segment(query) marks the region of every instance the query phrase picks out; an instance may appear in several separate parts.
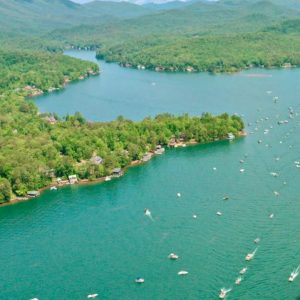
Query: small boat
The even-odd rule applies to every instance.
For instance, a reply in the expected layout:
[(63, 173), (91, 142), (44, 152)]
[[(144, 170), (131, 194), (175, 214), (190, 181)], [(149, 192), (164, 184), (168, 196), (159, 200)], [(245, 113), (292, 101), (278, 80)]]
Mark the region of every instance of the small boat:
[(299, 273), (300, 265), (294, 270), (293, 270), (289, 277), (288, 281), (291, 282), (293, 282), (295, 280)]
[(111, 180), (111, 176), (106, 176), (105, 179), (105, 181), (110, 181)]
[(241, 269), (239, 273), (242, 275), (246, 273), (247, 271), (247, 267), (243, 267), (245, 268)]
[(278, 173), (274, 172), (270, 172), (270, 175), (274, 177), (278, 177), (280, 175)]
[(234, 134), (230, 133), (228, 133), (227, 137), (228, 141), (229, 139), (230, 141), (235, 139), (235, 138)]
[(274, 216), (274, 214), (272, 213), (269, 215), (270, 216), (268, 217), (272, 219)]
[(181, 193), (178, 192), (177, 195), (177, 197), (181, 197)]
[(144, 278), (139, 277), (135, 279), (135, 282), (140, 284), (145, 282)]
[(180, 257), (174, 253), (170, 253), (168, 256), (169, 259), (172, 260), (176, 260)]
[(219, 297), (221, 299), (225, 299), (227, 295), (227, 293), (228, 293), (232, 290), (230, 289), (226, 290), (225, 288), (222, 288), (220, 292)]
[(225, 196), (224, 195), (223, 200), (229, 200), (229, 196)]
[(51, 185), (50, 190), (57, 190), (57, 187), (56, 186), (52, 186)]
[(243, 278), (239, 276), (235, 281), (235, 284), (238, 285), (241, 283), (242, 279)]
[(288, 281), (291, 282), (293, 282), (296, 278), (298, 274), (294, 272), (292, 272), (289, 277)]
[(219, 216), (222, 216), (222, 213), (218, 211), (216, 214)]
[(244, 159), (243, 161), (241, 158), (240, 163), (244, 163)]
[(197, 217), (196, 213), (195, 215), (194, 213), (193, 218), (196, 219)]
[(258, 248), (256, 248), (252, 253), (248, 253), (245, 258), (246, 261), (249, 261), (253, 259), (255, 255)]
[(99, 295), (97, 294), (90, 294), (86, 297), (89, 299), (94, 299)]
[(245, 169), (240, 169), (240, 172), (243, 173), (245, 172)]
[(177, 273), (177, 274), (181, 276), (184, 276), (188, 274), (188, 271), (187, 271), (182, 270)]
[(215, 167), (213, 167), (213, 170), (216, 171), (218, 169)]
[(277, 196), (279, 196), (279, 192), (275, 191), (274, 190), (274, 195)]
[(151, 216), (151, 211), (147, 208), (144, 209), (144, 214), (147, 216)]
[(256, 238), (254, 241), (255, 244), (256, 242), (256, 244), (260, 242), (260, 238)]

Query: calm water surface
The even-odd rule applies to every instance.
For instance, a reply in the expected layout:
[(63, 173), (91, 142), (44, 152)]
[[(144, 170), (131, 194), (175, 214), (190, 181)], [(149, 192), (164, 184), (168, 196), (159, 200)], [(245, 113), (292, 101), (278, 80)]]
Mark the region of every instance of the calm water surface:
[[(138, 119), (161, 112), (200, 114), (204, 111), (239, 113), (245, 115), (245, 120), (252, 123), (247, 130), (254, 133), (243, 139), (168, 151), (145, 165), (133, 168), (122, 178), (102, 184), (64, 187), (56, 191), (47, 191), (38, 199), (0, 209), (0, 238), (1, 246), (0, 299), (85, 299), (89, 293), (99, 293), (99, 299), (127, 300), (218, 299), (219, 288), (233, 288), (227, 299), (241, 300), (264, 299), (300, 299), (300, 277), (290, 284), (287, 279), (290, 273), (300, 262), (300, 232), (299, 169), (293, 161), (300, 161), (299, 111), (300, 95), (299, 70), (254, 70), (231, 76), (226, 75), (212, 76), (205, 74), (163, 74), (124, 69), (114, 65), (101, 62), (103, 75), (69, 86), (66, 90), (35, 100), (41, 111), (54, 111), (62, 115), (80, 110), (90, 120), (110, 120), (121, 114), (129, 118)], [(245, 262), (245, 255), (256, 248), (253, 240), (258, 237), (262, 240), (252, 262)], [(243, 266), (249, 267), (240, 286), (233, 284)], [(294, 119), (289, 119), (289, 124), (278, 126), (277, 121), (289, 118), (288, 106), (294, 108)], [(74, 56), (89, 59), (94, 55), (89, 52), (72, 52)], [(166, 258), (171, 251), (180, 255), (179, 261), (170, 261)], [(145, 207), (151, 209), (153, 221), (142, 214)], [(136, 285), (133, 280), (139, 276), (146, 278), (143, 285)], [(177, 275), (179, 270), (186, 270), (190, 273), (185, 278)], [(278, 103), (274, 103), (273, 96), (280, 96)], [(278, 172), (278, 177), (271, 176), (269, 172)], [(216, 216), (217, 210), (223, 213), (221, 217)], [(269, 129), (269, 134), (264, 134), (264, 129)], [(176, 197), (177, 192), (182, 194), (181, 198)], [(226, 194), (230, 200), (222, 200)], [(275, 218), (268, 218), (272, 212)]]

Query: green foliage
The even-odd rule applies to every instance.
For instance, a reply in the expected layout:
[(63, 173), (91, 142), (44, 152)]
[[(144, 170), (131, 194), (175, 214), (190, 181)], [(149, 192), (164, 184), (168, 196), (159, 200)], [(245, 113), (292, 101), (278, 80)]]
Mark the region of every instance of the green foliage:
[[(114, 121), (105, 123), (95, 122), (87, 122), (78, 112), (73, 116), (69, 116), (51, 125), (48, 121), (49, 116), (44, 114), (38, 115), (35, 106), (17, 94), (8, 92), (1, 98), (0, 115), (0, 177), (8, 180), (14, 193), (19, 196), (25, 196), (28, 190), (35, 190), (48, 185), (56, 177), (66, 178), (71, 174), (77, 174), (79, 178), (95, 179), (110, 174), (115, 167), (124, 167), (128, 165), (134, 160), (139, 159), (148, 151), (153, 151), (158, 144), (165, 145), (173, 138), (181, 139), (187, 142), (193, 139), (200, 143), (205, 143), (224, 138), (226, 134), (230, 132), (237, 134), (244, 126), (240, 118), (235, 116), (222, 115), (215, 117), (206, 113), (202, 117), (176, 116), (165, 114), (138, 122), (133, 122), (120, 117)], [(94, 163), (91, 159), (95, 154), (103, 158), (103, 163), (99, 164)]]
[[(29, 86), (25, 90), (28, 94), (32, 94), (38, 90), (45, 92), (50, 89), (61, 88), (70, 80), (75, 80), (82, 76), (87, 76), (90, 74), (99, 72), (98, 65), (69, 57), (61, 54), (52, 54), (38, 52), (15, 50), (0, 50), (0, 94), (2, 91), (9, 90), (24, 91), (24, 87)], [(24, 106), (19, 109), (26, 109)]]
[(11, 197), (12, 193), (12, 191), (10, 183), (7, 179), (3, 178), (0, 177), (0, 203), (4, 203), (9, 201)]
[(103, 58), (109, 61), (115, 61), (128, 66), (136, 67), (143, 66), (148, 69), (152, 69), (172, 71), (195, 71), (222, 72), (234, 72), (244, 68), (255, 67), (281, 67), (286, 64), (290, 64), (296, 66), (300, 66), (300, 35), (296, 34), (287, 34), (265, 32), (263, 33), (233, 34), (229, 35), (202, 37), (168, 37), (152, 38), (129, 42), (108, 48), (102, 47), (97, 54), (98, 58)]

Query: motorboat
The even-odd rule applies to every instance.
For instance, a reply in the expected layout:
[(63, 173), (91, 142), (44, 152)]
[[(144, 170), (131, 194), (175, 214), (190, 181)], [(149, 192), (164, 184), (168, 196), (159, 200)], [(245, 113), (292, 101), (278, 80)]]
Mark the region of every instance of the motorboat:
[(181, 197), (181, 193), (178, 192), (177, 195), (177, 197)]
[(94, 299), (99, 295), (97, 294), (90, 294), (86, 297), (89, 299)]
[(56, 186), (52, 186), (51, 185), (50, 190), (57, 190), (57, 187)]
[(135, 279), (135, 282), (141, 284), (145, 282), (144, 278), (139, 277)]
[(230, 133), (228, 133), (227, 138), (229, 140), (234, 140), (235, 138), (234, 134)]
[(184, 276), (188, 274), (188, 271), (182, 270), (177, 273), (177, 274), (181, 276)]
[(222, 216), (222, 213), (218, 211), (216, 214), (219, 216)]
[(300, 265), (294, 270), (293, 270), (288, 279), (289, 282), (293, 282), (295, 280), (299, 273)]
[(239, 273), (242, 275), (246, 273), (247, 271), (247, 267), (243, 267), (245, 268), (241, 269)]
[(288, 280), (289, 282), (293, 282), (296, 278), (298, 274), (299, 273), (295, 273), (294, 270), (290, 275)]
[(151, 215), (151, 211), (147, 208), (144, 209), (144, 213), (146, 216), (150, 216)]
[(254, 241), (254, 243), (258, 244), (260, 242), (260, 238), (256, 238)]
[(176, 260), (180, 257), (174, 253), (170, 253), (168, 256), (169, 259), (172, 260)]
[(235, 281), (236, 286), (237, 285), (241, 285), (240, 284), (242, 280), (242, 277), (239, 276)]
[(245, 258), (246, 261), (249, 261), (253, 259), (255, 255), (258, 248), (256, 248), (252, 253), (248, 253)]
[(226, 290), (225, 288), (222, 288), (220, 292), (219, 297), (221, 299), (225, 299), (227, 295), (231, 290), (231, 289)]
[(106, 176), (105, 179), (105, 181), (110, 181), (111, 180), (111, 176)]

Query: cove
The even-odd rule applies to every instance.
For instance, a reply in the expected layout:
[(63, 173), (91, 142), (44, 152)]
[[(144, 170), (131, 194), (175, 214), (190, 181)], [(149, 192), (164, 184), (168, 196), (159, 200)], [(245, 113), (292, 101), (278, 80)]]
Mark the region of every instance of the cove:
[(72, 84), (62, 91), (39, 97), (34, 99), (41, 112), (55, 112), (62, 116), (79, 111), (89, 120), (110, 121), (121, 115), (132, 120), (141, 120), (147, 116), (167, 112), (175, 114), (188, 113), (194, 115), (200, 115), (204, 112), (210, 112), (216, 114), (226, 112), (244, 114), (245, 120), (255, 118), (257, 108), (267, 108), (266, 91), (271, 90), (276, 95), (294, 103), (300, 93), (300, 87), (299, 83), (300, 69), (288, 70), (270, 70), (258, 69), (250, 70), (234, 75), (211, 75), (204, 73), (195, 74), (179, 73), (159, 73), (151, 71), (141, 71), (121, 67), (116, 64), (96, 60), (94, 51), (68, 51), (66, 54), (79, 58), (100, 63), (101, 74), (84, 81)]
[[(299, 278), (291, 284), (287, 280), (290, 273), (300, 262), (300, 233), (299, 170), (293, 161), (299, 160), (299, 70), (250, 70), (241, 74), (212, 76), (205, 74), (166, 74), (123, 69), (116, 65), (101, 62), (103, 71), (99, 77), (70, 85), (67, 89), (35, 100), (41, 111), (55, 111), (61, 115), (81, 110), (79, 100), (84, 98), (82, 108), (92, 107), (91, 111), (86, 110), (82, 112), (90, 120), (109, 120), (120, 114), (136, 120), (163, 111), (198, 114), (204, 111), (219, 112), (227, 111), (245, 115), (246, 121), (251, 123), (247, 129), (250, 134), (247, 138), (166, 151), (165, 155), (156, 157), (147, 164), (129, 169), (126, 176), (103, 184), (64, 187), (55, 191), (46, 191), (39, 199), (0, 208), (0, 238), (3, 254), (0, 258), (1, 299), (85, 299), (89, 293), (99, 293), (99, 299), (151, 300), (156, 299), (217, 299), (220, 287), (233, 288), (228, 297), (235, 300), (266, 299), (296, 299), (299, 295)], [(88, 96), (100, 89), (106, 75), (116, 80), (111, 84), (112, 100), (103, 107), (105, 100), (99, 95), (95, 98)], [(253, 261), (246, 263), (245, 255), (257, 247), (253, 242), (258, 236), (261, 240), (257, 253)], [(240, 286), (235, 286), (234, 282), (245, 265), (249, 268)], [(126, 87), (131, 79), (135, 90), (118, 89), (122, 83)], [(173, 251), (181, 257), (176, 261), (170, 261), (167, 257)], [(84, 58), (92, 57), (93, 53), (85, 52), (71, 53)], [(138, 275), (146, 279), (144, 285), (137, 285), (134, 281)], [(154, 221), (144, 216), (144, 207), (151, 210)], [(177, 275), (179, 270), (186, 270), (190, 273), (185, 278)], [(289, 119), (289, 106), (294, 110), (294, 119)], [(286, 125), (278, 125), (278, 120), (290, 120)], [(137, 80), (139, 76), (143, 91), (138, 90)], [(270, 75), (262, 77), (251, 76), (255, 73)], [(279, 96), (279, 101), (275, 104), (272, 96)], [(270, 172), (278, 172), (278, 177), (271, 176)], [(122, 94), (128, 103), (122, 105)], [(152, 106), (145, 99), (153, 99)], [(149, 93), (155, 88), (155, 97)], [(216, 216), (217, 211), (222, 212), (222, 216)], [(275, 218), (268, 218), (272, 212)], [(53, 107), (42, 106), (47, 103)], [(222, 200), (227, 195), (229, 200)]]

